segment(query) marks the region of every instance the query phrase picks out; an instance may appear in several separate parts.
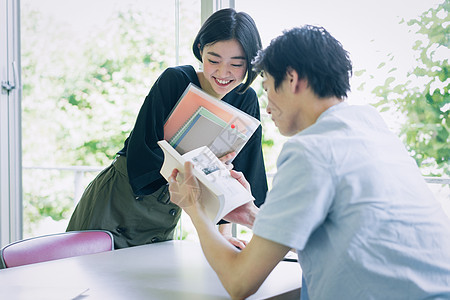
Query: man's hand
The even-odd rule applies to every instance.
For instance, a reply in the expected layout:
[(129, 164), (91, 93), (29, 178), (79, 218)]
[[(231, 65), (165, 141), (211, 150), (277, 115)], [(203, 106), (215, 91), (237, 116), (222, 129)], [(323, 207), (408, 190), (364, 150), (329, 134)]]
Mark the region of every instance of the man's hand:
[[(186, 162), (184, 166), (185, 169), (184, 176), (176, 169), (174, 169), (168, 181), (169, 183), (170, 201), (182, 208), (189, 214), (189, 210), (198, 206), (202, 204), (198, 200), (200, 199), (201, 189), (196, 178), (193, 174), (193, 164), (190, 162)], [(176, 180), (178, 175), (178, 181)]]
[[(235, 209), (228, 214), (222, 219), (224, 219), (230, 222), (239, 224), (249, 227), (247, 228), (252, 228), (254, 221), (259, 210), (253, 202), (253, 200)], [(236, 179), (251, 193), (251, 188), (249, 183), (245, 178), (242, 172), (238, 172), (231, 169), (230, 173), (232, 177)]]
[(243, 205), (238, 207), (222, 218), (225, 220), (234, 223), (240, 224), (245, 226), (251, 229), (259, 209), (253, 202), (254, 201), (250, 201)]

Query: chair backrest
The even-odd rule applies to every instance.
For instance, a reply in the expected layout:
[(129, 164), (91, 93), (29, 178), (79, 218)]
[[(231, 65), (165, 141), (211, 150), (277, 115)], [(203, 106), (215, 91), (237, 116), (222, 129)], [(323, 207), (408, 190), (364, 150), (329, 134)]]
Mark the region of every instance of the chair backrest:
[(112, 233), (102, 230), (87, 230), (85, 231), (73, 231), (53, 234), (35, 237), (14, 242), (3, 247), (0, 251), (0, 255), (2, 268), (7, 268), (36, 263), (70, 257), (109, 251), (114, 250), (114, 243)]

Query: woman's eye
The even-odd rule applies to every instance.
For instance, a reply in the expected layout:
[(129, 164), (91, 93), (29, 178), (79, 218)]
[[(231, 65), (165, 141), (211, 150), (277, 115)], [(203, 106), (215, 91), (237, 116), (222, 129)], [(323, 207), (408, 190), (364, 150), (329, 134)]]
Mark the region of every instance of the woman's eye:
[(219, 62), (208, 59), (208, 61), (212, 64), (216, 64)]
[(233, 67), (241, 67), (244, 65), (242, 64), (232, 64)]

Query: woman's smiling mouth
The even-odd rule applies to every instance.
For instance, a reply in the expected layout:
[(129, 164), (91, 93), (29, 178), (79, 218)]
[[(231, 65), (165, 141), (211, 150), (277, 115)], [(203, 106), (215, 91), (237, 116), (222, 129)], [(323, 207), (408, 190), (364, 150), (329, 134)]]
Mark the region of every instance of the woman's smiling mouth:
[(224, 80), (213, 77), (216, 83), (220, 86), (226, 86), (230, 84), (233, 80)]

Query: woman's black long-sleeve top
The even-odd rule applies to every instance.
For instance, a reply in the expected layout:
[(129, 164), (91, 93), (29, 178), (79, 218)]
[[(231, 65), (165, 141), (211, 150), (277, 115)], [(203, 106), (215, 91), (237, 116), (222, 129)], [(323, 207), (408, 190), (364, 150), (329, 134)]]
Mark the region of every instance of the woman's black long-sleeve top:
[[(134, 127), (131, 133), (124, 143), (124, 148), (117, 153), (127, 157), (127, 168), (130, 184), (135, 195), (149, 195), (167, 182), (159, 173), (163, 162), (163, 153), (156, 141), (162, 140), (164, 136), (163, 129), (165, 121), (188, 85), (192, 83), (200, 87), (200, 83), (195, 69), (190, 65), (167, 68), (160, 76), (152, 87), (141, 108)], [(256, 205), (259, 206), (264, 202), (267, 191), (267, 183), (261, 143), (262, 135), (262, 130), (260, 125), (251, 138), (233, 161), (234, 169), (243, 173), (250, 184)], [(258, 101), (255, 91), (251, 88), (241, 95), (236, 92), (237, 87), (221, 99), (260, 120), (260, 113)]]

